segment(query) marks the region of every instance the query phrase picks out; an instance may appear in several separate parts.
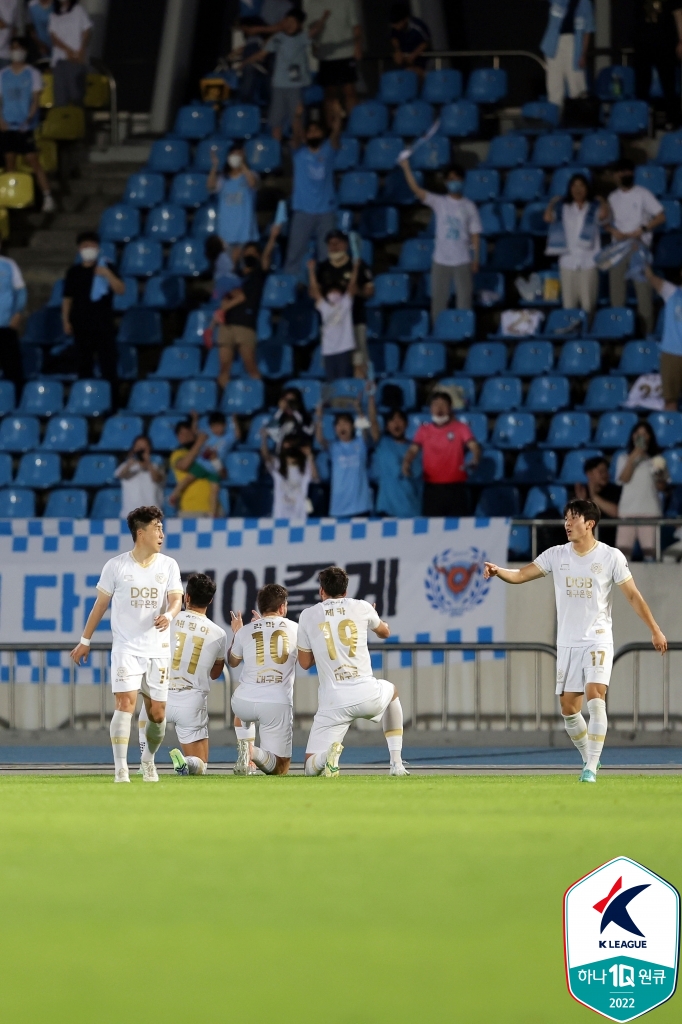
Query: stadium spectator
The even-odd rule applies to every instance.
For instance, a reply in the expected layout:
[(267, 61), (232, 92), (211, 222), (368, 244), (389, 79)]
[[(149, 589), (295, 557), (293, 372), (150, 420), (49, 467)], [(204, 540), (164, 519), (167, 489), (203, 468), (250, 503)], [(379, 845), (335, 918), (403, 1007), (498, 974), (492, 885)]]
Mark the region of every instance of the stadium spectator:
[[(600, 510), (603, 516), (608, 519), (618, 519), (618, 506), (621, 494), (621, 488), (609, 481), (609, 464), (604, 456), (594, 456), (585, 461), (584, 468), (587, 484), (578, 481), (574, 486), (574, 497), (581, 500), (591, 499)], [(599, 540), (614, 547), (616, 532), (614, 527), (606, 527), (599, 524)]]
[(258, 313), (265, 280), (261, 264), (260, 255), (250, 250), (245, 250), (238, 266), (243, 276), (241, 284), (222, 298), (219, 308), (214, 315), (213, 321), (217, 326), (217, 341), (220, 359), (219, 385), (224, 388), (229, 381), (235, 350), (239, 350), (246, 373), (253, 379), (260, 379), (261, 375), (257, 365), (256, 354), (256, 332)]
[(353, 305), (357, 290), (359, 261), (353, 261), (353, 267), (351, 276), (346, 288), (341, 282), (327, 282), (324, 292), (320, 287), (316, 275), (316, 261), (312, 259), (308, 262), (309, 282), (309, 292), (322, 319), (321, 336), (321, 346), (326, 380), (331, 381), (351, 377), (353, 372), (353, 353), (355, 349), (355, 338), (353, 324)]
[[(352, 315), (355, 340), (355, 350), (352, 357), (355, 375), (361, 377), (366, 376), (369, 360), (367, 341), (367, 325), (366, 300), (374, 294), (374, 287), (372, 269), (361, 259), (358, 264), (356, 293), (354, 297)], [(327, 235), (327, 259), (317, 265), (316, 276), (323, 293), (331, 288), (336, 288), (342, 292), (346, 291), (353, 274), (353, 262), (350, 255), (348, 236), (336, 229)]]
[(239, 279), (235, 272), (234, 262), (226, 245), (217, 233), (206, 236), (204, 248), (205, 255), (211, 266), (211, 276), (213, 284), (211, 297), (215, 300), (219, 300), (236, 286)]
[(152, 451), (150, 442), (146, 436), (140, 434), (133, 442), (126, 458), (116, 469), (115, 475), (121, 482), (121, 518), (125, 519), (130, 512), (137, 508), (150, 506), (163, 507), (165, 471), (162, 465), (152, 459)]
[(260, 177), (247, 166), (243, 142), (233, 142), (227, 157), (224, 173), (219, 173), (219, 162), (216, 152), (211, 153), (211, 168), (207, 180), (208, 191), (218, 195), (218, 216), (217, 233), (226, 245), (231, 247), (231, 259), (236, 262), (245, 243), (258, 240), (259, 235), (256, 213), (256, 197)]
[(48, 179), (40, 163), (34, 136), (34, 129), (38, 123), (39, 100), (43, 85), (42, 77), (38, 71), (27, 64), (27, 42), (22, 36), (14, 36), (11, 41), (10, 64), (0, 72), (0, 148), (4, 156), (6, 170), (11, 171), (15, 170), (17, 153), (22, 155), (31, 168), (37, 179), (43, 196), (42, 212), (54, 212), (55, 206)]
[(336, 196), (334, 186), (334, 155), (340, 144), (341, 126), (340, 107), (336, 106), (332, 123), (331, 133), (328, 138), (324, 129), (317, 121), (310, 121), (304, 131), (303, 122), (303, 106), (299, 105), (294, 120), (292, 141), (293, 159), (293, 190), (291, 206), (293, 212), (289, 227), (289, 240), (284, 272), (295, 275), (299, 272), (311, 238), (316, 238), (318, 259), (323, 260), (326, 254), (326, 237), (335, 227)]
[(10, 62), (10, 46), (12, 38), (18, 18), (18, 0), (0, 0), (0, 68), (7, 66)]
[(593, 201), (589, 182), (583, 174), (578, 173), (571, 176), (565, 197), (556, 196), (551, 199), (544, 214), (544, 220), (551, 225), (548, 236), (547, 255), (559, 255), (559, 261), (563, 307), (567, 309), (582, 308), (590, 317), (596, 308), (599, 284), (599, 272), (595, 264), (595, 257), (601, 248), (600, 227), (609, 217), (609, 206), (599, 197)]
[(328, 450), (331, 464), (331, 482), (329, 515), (333, 517), (346, 517), (367, 515), (371, 510), (371, 496), (367, 468), (368, 447), (362, 432), (356, 432), (355, 419), (352, 413), (340, 412), (335, 415), (334, 425), (335, 441), (328, 443), (323, 432), (322, 404), (317, 407), (316, 420), (316, 434), (318, 445), (324, 450)]
[(53, 46), (51, 60), (54, 78), (54, 105), (58, 107), (71, 104), (82, 105), (85, 93), (88, 58), (88, 47), (92, 32), (93, 23), (82, 5), (75, 0), (55, 0), (54, 9), (49, 18), (48, 27)]
[[(616, 481), (622, 488), (618, 509), (619, 517), (659, 518), (662, 513), (660, 493), (666, 490), (668, 482), (667, 467), (650, 424), (646, 421), (636, 424), (631, 433), (626, 454), (619, 454), (616, 465)], [(645, 560), (653, 560), (655, 552), (655, 526), (618, 526), (616, 545), (629, 558), (637, 540)]]
[(28, 31), (37, 51), (39, 57), (50, 57), (52, 49), (52, 42), (48, 26), (50, 17), (54, 7), (53, 0), (30, 0), (27, 11), (29, 18)]
[(279, 453), (285, 440), (296, 436), (301, 442), (302, 446), (308, 445), (314, 434), (314, 424), (311, 416), (305, 407), (302, 394), (298, 388), (287, 386), (284, 390), (278, 404), (277, 410), (265, 427), (268, 436), (275, 446), (275, 451)]
[[(651, 191), (634, 183), (634, 163), (628, 159), (621, 159), (614, 166), (613, 174), (618, 187), (608, 195), (608, 201), (611, 211), (611, 234), (614, 241), (636, 239), (650, 249), (654, 229), (665, 222), (665, 214), (663, 206)], [(648, 281), (635, 279), (634, 284), (641, 330), (645, 336), (653, 332), (654, 324), (652, 289)], [(626, 303), (626, 276), (631, 260), (627, 258), (620, 261), (609, 270), (610, 301), (612, 306), (624, 307)]]
[(237, 65), (239, 76), (238, 98), (242, 102), (265, 106), (269, 98), (269, 82), (270, 74), (267, 62), (251, 62), (248, 58), (261, 51), (269, 35), (263, 19), (257, 16), (245, 16), (240, 18), (233, 32), (233, 49), (228, 58)]
[(291, 434), (284, 439), (278, 454), (272, 453), (268, 446), (268, 428), (261, 430), (261, 453), (263, 461), (273, 479), (274, 493), (272, 516), (275, 519), (299, 520), (307, 518), (311, 507), (308, 497), (308, 490), (311, 482), (317, 482), (319, 478), (308, 437)]
[(635, 48), (634, 62), (637, 97), (658, 106), (658, 100), (650, 98), (652, 71), (656, 67), (663, 94), (662, 104), (665, 120), (665, 130), (675, 129), (680, 124), (680, 102), (677, 94), (676, 79), (678, 75), (679, 60), (682, 56), (682, 2), (678, 0), (635, 0), (635, 30), (634, 34)]
[(471, 468), (476, 468), (480, 458), (480, 447), (468, 426), (456, 420), (452, 413), (452, 399), (448, 393), (434, 390), (430, 402), (431, 423), (420, 426), (404, 457), (402, 468), (403, 476), (410, 479), (413, 462), (422, 450), (424, 486), (422, 511), (424, 516), (465, 516), (470, 514), (471, 506), (465, 461), (466, 449), (472, 453)]
[(411, 463), (408, 478), (403, 473), (403, 464), (410, 444), (406, 437), (407, 417), (401, 409), (394, 409), (385, 415), (385, 430), (383, 434), (377, 417), (374, 396), (369, 395), (368, 406), (372, 437), (376, 444), (372, 462), (372, 475), (378, 485), (375, 507), (377, 513), (393, 517), (406, 518), (420, 516), (423, 486), (422, 478), (421, 452)]
[(586, 58), (591, 36), (595, 29), (593, 3), (589, 0), (550, 0), (549, 20), (540, 47), (547, 60), (546, 83), (547, 99), (562, 108), (566, 92), (570, 98), (576, 98), (587, 91), (586, 69)]
[(431, 38), (429, 28), (423, 20), (411, 14), (409, 2), (398, 2), (392, 4), (389, 15), (391, 30), (391, 44), (393, 60), (397, 67), (410, 69), (416, 72), (420, 78), (424, 77), (426, 66), (426, 59), (422, 54), (432, 49)]
[(76, 355), (77, 371), (80, 378), (93, 377), (94, 357), (97, 353), (101, 374), (111, 383), (112, 399), (115, 408), (117, 404), (117, 355), (113, 306), (113, 294), (125, 295), (125, 284), (115, 273), (113, 267), (101, 255), (99, 237), (96, 232), (85, 231), (77, 236), (78, 258), (66, 273), (61, 308), (64, 333), (73, 337)]
[(337, 105), (342, 98), (347, 115), (357, 103), (357, 64), (362, 58), (362, 31), (355, 0), (303, 0), (303, 6), (307, 14), (312, 34), (315, 39), (314, 51), (320, 62), (317, 83), (325, 89), (325, 114), (328, 125), (332, 123)]
[(430, 207), (435, 212), (435, 243), (431, 275), (431, 314), (434, 325), (439, 314), (447, 307), (453, 284), (456, 292), (456, 305), (458, 309), (471, 309), (473, 302), (473, 276), (479, 269), (480, 238), (482, 227), (477, 207), (473, 202), (463, 196), (464, 170), (458, 165), (452, 165), (446, 176), (447, 195), (437, 194), (423, 189), (415, 179), (407, 158), (400, 162), (409, 186), (419, 201)]
[(170, 505), (177, 505), (179, 517), (213, 516), (217, 514), (219, 491), (220, 473), (214, 466), (208, 467), (200, 462), (208, 440), (208, 434), (197, 429), (196, 415), (178, 423), (175, 429), (178, 446), (170, 455), (170, 466), (175, 476), (176, 486), (168, 500)]
[(650, 267), (646, 267), (645, 272), (648, 282), (660, 296), (664, 304), (664, 321), (662, 338), (660, 344), (660, 369), (665, 409), (676, 412), (682, 393), (682, 289), (659, 277), (652, 272)]
[(18, 338), (18, 332), (22, 319), (21, 315), (26, 306), (27, 290), (21, 271), (15, 261), (5, 256), (0, 256), (0, 367), (5, 378), (14, 382), (18, 394), (23, 381), (23, 374), (21, 350)]

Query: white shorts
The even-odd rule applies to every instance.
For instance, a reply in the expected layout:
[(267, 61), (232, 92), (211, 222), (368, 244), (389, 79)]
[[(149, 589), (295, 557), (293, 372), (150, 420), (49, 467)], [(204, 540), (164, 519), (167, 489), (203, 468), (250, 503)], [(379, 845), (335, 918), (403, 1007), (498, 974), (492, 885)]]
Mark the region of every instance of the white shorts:
[(279, 757), (290, 758), (292, 753), (293, 731), (293, 707), (289, 705), (264, 702), (257, 702), (233, 696), (231, 702), (233, 713), (245, 724), (257, 723), (259, 731), (259, 744), (262, 748)]
[(614, 652), (614, 645), (598, 642), (591, 646), (583, 647), (557, 647), (557, 669), (556, 694), (567, 692), (581, 693), (585, 691), (585, 686), (590, 683), (609, 685), (613, 662)]
[(387, 680), (375, 679), (377, 690), (376, 695), (358, 704), (346, 707), (318, 710), (314, 718), (305, 754), (316, 754), (325, 752), (333, 742), (342, 742), (351, 723), (359, 718), (380, 722), (386, 709), (394, 697), (395, 686)]
[(208, 694), (196, 689), (190, 689), (178, 691), (170, 689), (168, 696), (168, 700), (166, 708), (166, 721), (174, 725), (178, 739), (181, 744), (188, 744), (208, 738), (208, 710), (207, 706)]
[(128, 692), (140, 690), (154, 701), (166, 702), (168, 698), (170, 659), (166, 657), (156, 658), (111, 652), (111, 680), (113, 693)]

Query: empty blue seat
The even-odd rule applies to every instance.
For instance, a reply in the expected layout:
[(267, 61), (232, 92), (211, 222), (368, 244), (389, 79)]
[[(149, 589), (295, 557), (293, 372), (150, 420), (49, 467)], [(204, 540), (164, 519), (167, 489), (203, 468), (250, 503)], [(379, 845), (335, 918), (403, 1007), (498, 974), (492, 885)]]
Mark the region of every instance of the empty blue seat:
[(540, 443), (539, 447), (553, 449), (566, 449), (579, 447), (588, 443), (591, 436), (591, 422), (589, 414), (585, 412), (572, 412), (558, 412), (552, 416), (546, 441)]
[(584, 409), (592, 411), (598, 411), (615, 410), (626, 401), (628, 390), (627, 380), (623, 377), (609, 376), (597, 376), (590, 380), (585, 398)]
[(81, 489), (71, 487), (52, 491), (48, 497), (43, 517), (50, 518), (72, 518), (81, 519), (86, 517), (88, 500), (87, 492)]
[(28, 489), (11, 487), (6, 489), (0, 490), (0, 518), (31, 518), (35, 516), (35, 496), (33, 491)]
[[(530, 101), (523, 104), (521, 111), (522, 117), (528, 121), (541, 122), (541, 128), (554, 128), (558, 127), (560, 116), (560, 109), (558, 105), (547, 101)], [(528, 130), (525, 125), (523, 130)]]
[[(485, 413), (473, 411), (467, 411), (465, 412), (456, 412), (456, 418), (458, 421), (466, 424), (480, 445), (486, 444), (488, 436), (488, 421)], [(500, 479), (504, 475), (503, 470)]]
[(495, 250), (489, 264), (490, 269), (502, 272), (521, 271), (532, 267), (534, 262), (534, 249), (532, 239), (527, 236), (520, 235), (503, 235), (497, 238), (495, 245)]
[(261, 125), (261, 114), (258, 106), (249, 104), (229, 104), (223, 111), (220, 122), (220, 130), (225, 137), (232, 139), (247, 139), (259, 134)]
[(620, 155), (620, 145), (618, 137), (614, 132), (600, 130), (585, 134), (580, 145), (577, 156), (577, 161), (591, 167), (604, 167), (618, 160)]
[[(143, 427), (143, 422), (140, 416), (119, 414), (105, 420), (100, 440), (95, 447), (101, 451), (128, 451), (136, 437), (144, 432)], [(0, 440), (2, 429), (0, 425)]]
[(538, 518), (548, 510), (556, 510), (558, 519), (563, 516), (563, 510), (568, 501), (568, 490), (562, 485), (555, 484), (543, 487), (535, 486), (529, 490), (523, 510), (522, 517), (532, 519)]
[(228, 485), (241, 487), (255, 482), (258, 478), (260, 471), (260, 457), (257, 452), (245, 450), (229, 452), (226, 457), (225, 464)]
[(507, 174), (503, 194), (504, 199), (513, 202), (529, 202), (536, 199), (544, 193), (544, 175), (541, 168), (533, 167), (518, 167), (513, 169)]
[(349, 117), (346, 129), (347, 134), (363, 138), (370, 138), (382, 134), (387, 131), (389, 118), (387, 105), (375, 100), (370, 100), (354, 107)]
[(587, 322), (586, 313), (580, 309), (552, 309), (549, 314), (541, 333), (545, 337), (558, 341), (576, 338), (581, 336)]
[(673, 232), (679, 230), (682, 226), (682, 208), (678, 199), (663, 199), (661, 200), (665, 217), (665, 223), (655, 228), (656, 233), (663, 232)]
[(682, 484), (682, 451), (679, 449), (670, 449), (663, 452), (667, 467), (670, 483), (676, 487)]
[(0, 416), (4, 416), (14, 411), (16, 402), (15, 391), (15, 385), (10, 381), (2, 379), (0, 382)]
[(474, 291), (476, 304), (484, 307), (489, 308), (501, 303), (504, 299), (505, 293), (505, 280), (503, 274), (499, 272), (485, 271), (479, 271), (474, 277)]
[(434, 121), (434, 114), (433, 107), (428, 103), (422, 100), (417, 100), (399, 105), (393, 114), (392, 131), (402, 137), (414, 138), (423, 134), (430, 128)]
[(228, 153), (231, 144), (229, 140), (219, 137), (212, 137), (203, 139), (197, 143), (194, 154), (193, 168), (197, 171), (202, 172), (207, 174), (211, 171), (213, 154), (217, 157), (219, 168), (224, 167)]
[(518, 167), (528, 161), (528, 142), (524, 135), (505, 134), (494, 137), (491, 141), (486, 162), (487, 166), (503, 169)]
[(647, 188), (655, 195), (659, 197), (665, 193), (667, 184), (667, 174), (665, 168), (661, 165), (650, 163), (652, 164), (641, 164), (635, 167), (635, 184)]
[(176, 397), (174, 407), (175, 411), (186, 414), (196, 411), (199, 415), (212, 411), (217, 408), (218, 400), (216, 380), (200, 379), (186, 379), (180, 383)]
[(499, 194), (499, 173), (496, 169), (477, 168), (468, 170), (465, 178), (464, 195), (471, 200), (478, 203), (496, 199)]
[(262, 413), (254, 416), (251, 421), (246, 439), (243, 442), (243, 447), (255, 451), (259, 451), (261, 446), (261, 432), (263, 428), (267, 426), (270, 421), (271, 417), (269, 413)]
[(340, 204), (347, 206), (363, 206), (373, 201), (378, 194), (379, 182), (375, 171), (349, 171), (341, 175), (338, 192), (338, 200)]
[(430, 239), (411, 238), (405, 241), (401, 247), (398, 266), (402, 270), (409, 272), (425, 272), (430, 271), (433, 258), (434, 241)]
[(527, 451), (520, 452), (515, 461), (512, 477), (515, 482), (536, 484), (550, 482), (557, 476), (558, 464), (556, 452), (548, 450), (531, 449)]
[(120, 273), (124, 276), (138, 277), (151, 276), (158, 273), (163, 263), (163, 254), (160, 242), (155, 239), (143, 238), (138, 238), (127, 243), (124, 248), (120, 266)]
[(61, 468), (59, 456), (53, 453), (39, 452), (31, 452), (23, 455), (20, 461), (15, 481), (16, 486), (43, 489), (55, 486), (61, 479)]
[(616, 65), (603, 68), (598, 73), (593, 91), (602, 102), (611, 102), (633, 97), (635, 93), (635, 77), (634, 68), (628, 66)]
[(192, 237), (204, 240), (210, 235), (215, 233), (217, 229), (218, 212), (216, 206), (210, 202), (196, 210), (193, 218), (191, 232)]
[(543, 237), (547, 235), (548, 229), (548, 224), (544, 221), (544, 216), (546, 205), (545, 201), (529, 202), (524, 208), (519, 225), (519, 232), (529, 234), (538, 237)]
[(387, 338), (403, 341), (416, 341), (425, 338), (429, 331), (429, 315), (425, 309), (396, 309), (391, 313), (386, 333)]
[(463, 399), (467, 407), (475, 405), (476, 395), (476, 386), (474, 380), (470, 378), (459, 375), (455, 377), (444, 377), (439, 380), (437, 386), (449, 389), (456, 388)]
[(378, 275), (375, 279), (375, 289), (373, 297), (368, 302), (369, 306), (396, 306), (404, 304), (409, 300), (410, 286), (409, 276), (405, 273), (394, 272)]
[(178, 444), (175, 432), (177, 424), (186, 418), (184, 415), (176, 413), (155, 416), (150, 423), (148, 436), (152, 447), (155, 451), (162, 452), (168, 452), (177, 448)]
[(583, 449), (578, 451), (570, 451), (565, 455), (560, 474), (559, 481), (564, 484), (569, 485), (578, 482), (586, 482), (584, 466), (585, 462), (589, 459), (603, 454), (600, 450), (594, 449)]
[(478, 405), (480, 409), (489, 413), (510, 411), (519, 408), (522, 403), (522, 382), (518, 377), (501, 376), (488, 378), (484, 382), (479, 399)]
[(168, 380), (184, 380), (198, 376), (201, 368), (201, 353), (199, 348), (194, 346), (183, 346), (176, 345), (165, 348), (162, 352), (158, 367), (153, 377)]
[(475, 511), (475, 516), (485, 518), (518, 516), (520, 508), (520, 494), (516, 487), (508, 485), (492, 485), (482, 489)]
[(611, 307), (597, 310), (593, 323), (589, 331), (589, 336), (599, 339), (624, 339), (631, 336), (634, 332), (635, 322), (634, 313), (632, 309), (624, 307)]
[(547, 194), (551, 197), (557, 195), (564, 196), (567, 194), (569, 181), (575, 174), (583, 174), (589, 182), (591, 179), (591, 173), (586, 166), (563, 166), (558, 168), (553, 172), (549, 187)]
[(201, 103), (192, 103), (179, 108), (175, 119), (173, 132), (182, 139), (197, 140), (204, 139), (215, 131), (216, 125), (215, 113), (212, 105)]
[(443, 104), (450, 103), (460, 98), (462, 93), (462, 76), (460, 71), (453, 69), (439, 69), (428, 71), (425, 77), (421, 94), (422, 99), (433, 104)]
[(165, 174), (175, 174), (184, 170), (189, 162), (190, 154), (188, 142), (181, 138), (163, 138), (155, 141), (152, 145), (147, 168), (150, 172), (155, 172)]
[(115, 482), (115, 471), (119, 462), (114, 455), (85, 454), (80, 457), (77, 464), (75, 473), (71, 482), (74, 486), (83, 487), (101, 487)]
[(167, 268), (168, 273), (183, 276), (190, 276), (197, 277), (205, 273), (211, 268), (204, 251), (203, 239), (192, 238), (186, 237), (175, 242), (171, 248), (168, 259)]
[(657, 241), (654, 254), (654, 267), (661, 269), (678, 270), (682, 262), (682, 231), (671, 231), (660, 236)]
[(570, 405), (570, 388), (568, 378), (559, 376), (542, 376), (534, 378), (531, 382), (527, 396), (525, 408), (532, 412), (543, 413), (554, 413)]
[(446, 349), (442, 343), (429, 341), (414, 342), (408, 349), (403, 364), (402, 372), (411, 377), (420, 378), (432, 378), (440, 375), (446, 370)]
[(142, 300), (143, 306), (158, 310), (172, 310), (180, 308), (184, 304), (186, 292), (184, 277), (176, 275), (162, 274), (151, 277), (145, 282)]
[[(374, 239), (384, 239), (397, 235), (399, 230), (399, 217), (398, 210), (393, 206), (378, 206), (376, 207), (368, 207), (361, 211), (360, 224), (360, 231), (363, 236)], [(402, 177), (404, 183), (404, 174), (398, 169)]]
[(488, 377), (494, 374), (504, 373), (507, 363), (507, 348), (502, 342), (481, 342), (472, 344), (467, 352), (465, 363), (462, 373), (466, 376), (475, 377)]
[(260, 410), (264, 404), (264, 386), (262, 380), (247, 379), (231, 380), (224, 390), (221, 403), (221, 410), (227, 414), (250, 415)]
[(561, 351), (557, 367), (559, 373), (569, 376), (589, 376), (598, 372), (601, 364), (601, 350), (598, 342), (589, 340), (567, 341)]
[(386, 104), (395, 105), (409, 102), (417, 96), (419, 83), (419, 78), (413, 70), (395, 70), (381, 74), (380, 79), (379, 91), (376, 98)]
[(362, 401), (366, 391), (366, 384), (361, 380), (357, 378), (340, 378), (329, 384), (327, 394), (335, 409), (343, 408), (344, 401), (348, 402), (347, 408), (356, 409), (357, 403)]
[(147, 308), (135, 307), (124, 313), (121, 319), (116, 341), (122, 344), (141, 345), (157, 345), (163, 342), (161, 316), (159, 312)]
[(648, 103), (642, 100), (621, 100), (612, 105), (607, 124), (607, 130), (616, 134), (637, 135), (647, 133), (649, 126), (649, 108)]
[(535, 419), (533, 415), (527, 412), (510, 412), (501, 414), (497, 417), (490, 442), (493, 447), (504, 449), (520, 449), (535, 444)]
[(249, 167), (254, 171), (260, 174), (269, 174), (281, 167), (281, 145), (279, 141), (268, 136), (260, 136), (248, 140), (245, 145), (245, 154)]
[(638, 420), (637, 414), (630, 411), (610, 411), (602, 414), (599, 419), (594, 437), (594, 444), (604, 449), (619, 449), (627, 447), (631, 432)]
[(664, 134), (661, 139), (658, 152), (656, 159), (657, 163), (664, 165), (678, 165), (682, 164), (682, 130), (678, 130)]
[(675, 411), (662, 411), (649, 414), (648, 420), (655, 434), (657, 442), (662, 448), (674, 447), (682, 445), (682, 413)]
[(124, 312), (137, 304), (138, 300), (138, 282), (136, 278), (132, 277), (122, 277), (125, 288), (125, 292), (120, 295), (114, 295), (113, 300), (113, 307), (116, 312)]
[(187, 220), (185, 210), (180, 206), (170, 203), (163, 203), (149, 211), (145, 226), (145, 233), (147, 237), (155, 238), (162, 242), (173, 242), (185, 235), (187, 226)]
[(553, 169), (570, 163), (573, 156), (573, 140), (570, 134), (563, 132), (543, 134), (536, 139), (531, 162), (534, 166), (544, 168)]
[(413, 169), (428, 170), (436, 170), (448, 166), (451, 160), (451, 145), (449, 139), (443, 135), (436, 134), (417, 148), (410, 160)]
[(317, 339), (319, 331), (319, 317), (312, 304), (295, 302), (282, 310), (275, 333), (274, 340), (279, 346), (304, 346)]
[(434, 326), (433, 338), (442, 341), (458, 341), (471, 339), (475, 336), (476, 328), (476, 320), (474, 312), (470, 310), (460, 310), (446, 309), (440, 313)]
[[(482, 452), (477, 468), (469, 466), (468, 471), (468, 482), (478, 485), (490, 484), (496, 481), (501, 481), (504, 477), (504, 455), (501, 450), (493, 448), (487, 448)], [(471, 457), (467, 455), (467, 463)]]
[(86, 419), (81, 416), (64, 415), (53, 417), (48, 421), (41, 447), (46, 451), (68, 454), (85, 449), (88, 445), (88, 429)]
[(440, 132), (449, 137), (462, 138), (477, 134), (479, 130), (479, 110), (476, 104), (467, 100), (459, 100), (459, 101), (447, 104), (442, 107), (440, 114)]
[(175, 175), (172, 182), (169, 197), (170, 202), (182, 207), (191, 207), (198, 208), (210, 200), (205, 175), (194, 172), (184, 172)]
[(72, 385), (67, 405), (64, 411), (66, 415), (93, 416), (102, 416), (111, 409), (111, 386), (107, 380), (92, 380), (82, 379), (77, 381)]
[(139, 209), (128, 204), (120, 203), (106, 209), (100, 218), (99, 233), (102, 240), (117, 242), (127, 242), (139, 235), (140, 231), (140, 218)]
[(95, 520), (114, 519), (120, 518), (121, 512), (121, 489), (118, 487), (112, 487), (102, 489), (97, 491), (94, 497), (92, 508), (90, 514), (90, 518)]
[(63, 407), (63, 386), (60, 382), (52, 380), (38, 380), (25, 383), (18, 411), (23, 415), (42, 416), (50, 416), (61, 411)]
[(507, 74), (504, 69), (494, 68), (480, 68), (472, 71), (467, 81), (466, 98), (472, 102), (484, 104), (496, 103), (505, 97), (507, 93)]
[[(54, 308), (61, 309), (61, 303), (63, 298), (64, 284), (64, 279), (61, 278), (54, 282), (47, 304), (48, 308)], [(101, 234), (101, 224), (100, 226), (100, 236)]]
[(135, 381), (129, 397), (127, 410), (138, 415), (157, 415), (165, 412), (170, 408), (171, 400), (171, 388), (169, 380), (148, 380)]
[(294, 303), (296, 298), (296, 279), (295, 275), (279, 274), (270, 274), (266, 280), (261, 302), (262, 308), (271, 309), (280, 309)]
[(509, 532), (507, 555), (509, 561), (522, 561), (527, 562), (531, 556), (531, 532), (530, 527), (525, 525), (512, 523)]
[(358, 138), (353, 136), (342, 135), (339, 141), (339, 148), (336, 150), (334, 158), (334, 170), (340, 172), (355, 169), (358, 165), (360, 161), (360, 144)]
[(527, 340), (518, 343), (514, 350), (510, 367), (510, 373), (519, 376), (535, 376), (548, 373), (551, 369), (553, 364), (553, 348), (550, 342), (544, 341)]
[(658, 347), (655, 342), (643, 341), (629, 341), (624, 345), (617, 373), (621, 375), (638, 376), (642, 374), (655, 373), (659, 371), (659, 354)]
[(482, 232), (484, 236), (492, 236), (516, 230), (516, 211), (513, 203), (484, 203), (478, 208), (482, 226)]
[(370, 341), (368, 345), (370, 359), (376, 377), (381, 377), (398, 373), (400, 369), (401, 355), (399, 345), (391, 342), (382, 342)]
[(163, 201), (165, 192), (165, 182), (161, 174), (149, 172), (139, 172), (130, 175), (127, 181), (123, 197), (124, 203), (139, 208), (150, 208)]

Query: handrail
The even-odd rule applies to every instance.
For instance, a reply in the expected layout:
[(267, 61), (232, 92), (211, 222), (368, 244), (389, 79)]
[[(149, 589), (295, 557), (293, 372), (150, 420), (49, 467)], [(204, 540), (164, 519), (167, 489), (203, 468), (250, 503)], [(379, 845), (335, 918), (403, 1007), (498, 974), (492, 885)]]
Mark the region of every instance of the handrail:
[(110, 91), (110, 142), (111, 146), (118, 145), (119, 139), (118, 111), (117, 90), (117, 83), (111, 71), (105, 63), (99, 58), (91, 59), (91, 63), (99, 72), (107, 77)]
[(492, 50), (450, 50), (428, 51), (424, 52), (423, 56), (438, 61), (443, 58), (468, 58), (493, 57), (493, 67), (498, 69), (500, 57), (522, 57), (533, 60), (546, 72), (547, 62), (534, 52), (525, 50), (506, 50), (494, 49)]
[[(595, 531), (595, 538), (599, 540), (599, 531), (601, 527), (638, 526), (647, 526), (655, 528), (655, 552), (656, 562), (661, 562), (661, 527), (671, 526), (677, 528), (682, 527), (682, 518), (629, 516), (615, 519), (602, 518)], [(531, 558), (535, 559), (538, 553), (537, 548), (537, 529), (543, 527), (559, 528), (564, 526), (564, 518), (548, 519), (536, 519), (517, 517), (512, 519), (512, 526), (531, 526)]]

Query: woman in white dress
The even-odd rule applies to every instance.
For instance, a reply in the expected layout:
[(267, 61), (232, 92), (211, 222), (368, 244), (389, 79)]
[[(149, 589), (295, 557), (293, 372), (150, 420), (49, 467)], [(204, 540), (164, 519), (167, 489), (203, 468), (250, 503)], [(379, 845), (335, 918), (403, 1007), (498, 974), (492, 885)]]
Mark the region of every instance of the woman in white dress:
[[(667, 488), (668, 476), (666, 462), (661, 453), (652, 428), (648, 422), (641, 422), (634, 427), (630, 436), (627, 453), (623, 453), (618, 457), (616, 465), (616, 481), (622, 488), (618, 509), (619, 518), (637, 517), (658, 518), (662, 516), (661, 493)], [(655, 526), (621, 526), (617, 530), (616, 545), (626, 556), (630, 556), (636, 540), (638, 540), (645, 560), (653, 560), (655, 553)]]
[(594, 261), (601, 248), (600, 229), (609, 217), (608, 205), (602, 198), (592, 199), (590, 185), (584, 174), (576, 173), (570, 178), (566, 197), (554, 196), (545, 210), (544, 221), (550, 225), (546, 255), (559, 255), (559, 265), (563, 305), (565, 309), (582, 308), (590, 317), (593, 313), (597, 303), (599, 282), (599, 272)]
[(311, 482), (317, 482), (319, 478), (310, 446), (305, 437), (293, 435), (284, 438), (279, 454), (271, 453), (268, 448), (268, 433), (265, 427), (261, 433), (261, 453), (263, 460), (273, 479), (274, 495), (272, 515), (273, 519), (302, 520), (307, 518), (311, 507), (308, 497), (308, 489)]

